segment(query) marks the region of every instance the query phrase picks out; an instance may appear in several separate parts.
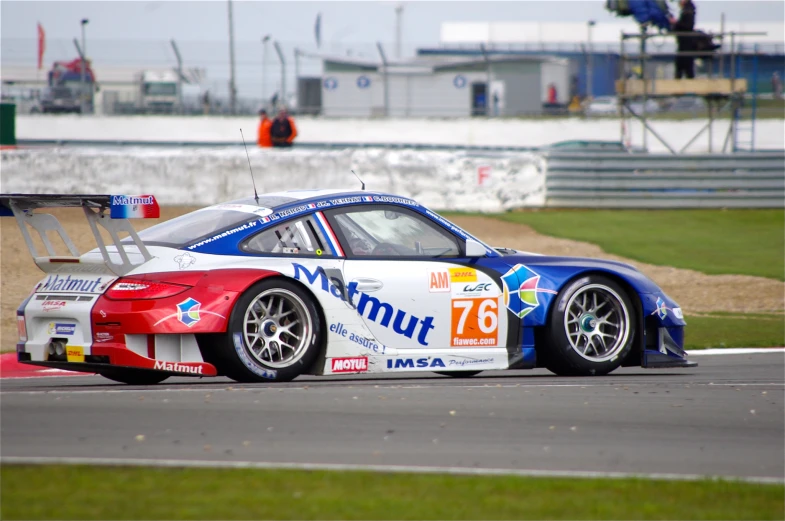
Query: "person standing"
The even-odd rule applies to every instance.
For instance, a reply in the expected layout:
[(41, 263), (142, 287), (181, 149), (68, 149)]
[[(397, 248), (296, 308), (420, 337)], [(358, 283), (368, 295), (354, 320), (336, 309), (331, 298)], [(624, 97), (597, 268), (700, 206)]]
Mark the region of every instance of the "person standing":
[(547, 91), (547, 103), (549, 104), (553, 104), (557, 103), (557, 92), (556, 87), (554, 83), (550, 83), (548, 86)]
[[(696, 8), (692, 0), (679, 0), (681, 11), (679, 19), (669, 15), (669, 20), (671, 24), (672, 31), (677, 32), (694, 32)], [(681, 79), (683, 76), (690, 79), (695, 78), (694, 67), (695, 56), (685, 56), (680, 54), (675, 57), (676, 79)], [(695, 50), (695, 38), (691, 35), (676, 35), (678, 53), (687, 52), (691, 52)]]
[(276, 117), (272, 122), (270, 132), (272, 144), (273, 147), (291, 147), (293, 142), (297, 135), (297, 131), (294, 122), (287, 112), (286, 108), (281, 108)]
[(272, 121), (269, 118), (265, 109), (261, 109), (259, 112), (260, 116), (260, 122), (258, 128), (258, 134), (257, 143), (260, 148), (272, 147), (271, 132)]
[(783, 91), (782, 81), (777, 71), (773, 72), (771, 81), (772, 83), (772, 91), (774, 99), (778, 100), (782, 98), (782, 89)]

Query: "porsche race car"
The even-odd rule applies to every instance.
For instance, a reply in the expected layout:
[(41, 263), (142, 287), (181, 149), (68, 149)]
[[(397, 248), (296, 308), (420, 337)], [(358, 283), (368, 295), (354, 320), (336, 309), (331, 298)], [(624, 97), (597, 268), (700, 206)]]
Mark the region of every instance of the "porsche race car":
[[(410, 198), (369, 191), (307, 190), (274, 193), (209, 206), (136, 232), (129, 219), (159, 217), (158, 203), (152, 195), (0, 195), (0, 213), (17, 221), (34, 260), (45, 275), (17, 310), (19, 362), (95, 374), (127, 384), (156, 384), (171, 376), (225, 376), (240, 382), (288, 381), (304, 374), (318, 375), (429, 372), (466, 378), (483, 371), (544, 367), (561, 376), (605, 375), (621, 366), (691, 367), (683, 348), (685, 322), (680, 308), (657, 285), (633, 267), (616, 261), (547, 256), (490, 246)], [(82, 207), (98, 247), (81, 255), (55, 217), (42, 211), (52, 207)], [(59, 233), (71, 255), (58, 257), (46, 233)], [(40, 251), (30, 232), (39, 232), (46, 252)]]

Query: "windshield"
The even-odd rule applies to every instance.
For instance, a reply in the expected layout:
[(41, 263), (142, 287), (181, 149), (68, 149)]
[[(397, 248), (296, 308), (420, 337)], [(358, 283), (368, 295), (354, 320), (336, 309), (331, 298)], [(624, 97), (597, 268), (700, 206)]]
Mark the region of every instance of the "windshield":
[(211, 235), (222, 230), (250, 220), (255, 216), (242, 211), (206, 209), (196, 211), (153, 226), (137, 233), (141, 240), (147, 244), (153, 243), (159, 245), (177, 247), (181, 247), (207, 235)]
[(460, 250), (455, 239), (445, 231), (436, 227), (424, 218), (408, 211), (393, 207), (383, 208), (372, 208), (353, 208), (333, 214), (351, 252), (355, 255), (366, 255), (441, 256), (456, 256), (460, 254)]
[(144, 93), (147, 95), (152, 95), (173, 96), (177, 94), (177, 83), (164, 83), (154, 82), (152, 83), (144, 83)]

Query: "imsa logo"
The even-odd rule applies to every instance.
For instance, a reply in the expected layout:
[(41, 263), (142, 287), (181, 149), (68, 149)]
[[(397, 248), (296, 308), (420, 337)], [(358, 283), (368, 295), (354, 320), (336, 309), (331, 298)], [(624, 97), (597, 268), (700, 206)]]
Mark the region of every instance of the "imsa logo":
[(404, 358), (400, 359), (387, 359), (387, 369), (398, 369), (431, 368), (443, 368), (446, 366), (440, 358), (435, 358), (431, 359), (425, 358), (414, 359), (408, 358)]

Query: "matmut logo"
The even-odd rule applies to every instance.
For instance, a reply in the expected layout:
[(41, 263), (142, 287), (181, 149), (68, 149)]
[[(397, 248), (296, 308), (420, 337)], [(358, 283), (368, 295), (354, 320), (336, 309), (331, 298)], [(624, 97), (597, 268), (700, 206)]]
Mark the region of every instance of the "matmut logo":
[(332, 359), (331, 371), (334, 373), (366, 372), (368, 368), (368, 357), (355, 357), (353, 358), (336, 358)]
[(183, 373), (198, 374), (202, 374), (204, 368), (200, 365), (189, 365), (173, 362), (167, 362), (160, 360), (156, 360), (154, 367), (155, 370), (160, 370)]
[(136, 196), (116, 195), (112, 197), (111, 205), (152, 205), (154, 200), (152, 196)]

